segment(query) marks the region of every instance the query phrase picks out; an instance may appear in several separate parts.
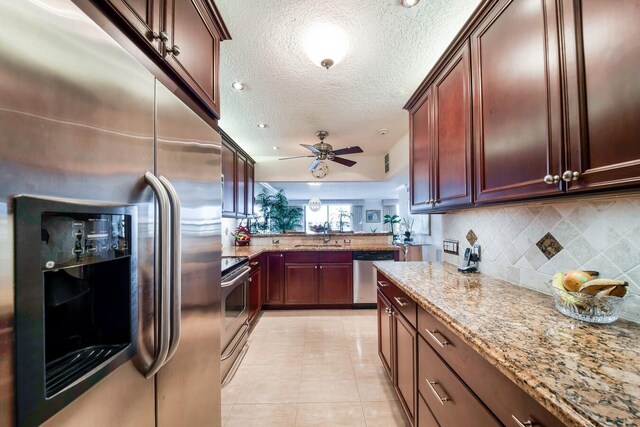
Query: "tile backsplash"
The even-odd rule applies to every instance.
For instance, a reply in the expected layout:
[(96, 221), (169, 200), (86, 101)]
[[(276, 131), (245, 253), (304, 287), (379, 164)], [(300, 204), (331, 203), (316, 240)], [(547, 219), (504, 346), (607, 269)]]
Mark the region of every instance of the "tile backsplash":
[(476, 243), (482, 247), (480, 271), (485, 274), (546, 293), (545, 282), (550, 281), (554, 272), (578, 269), (599, 271), (602, 278), (621, 279), (629, 282), (629, 291), (637, 296), (628, 299), (623, 317), (640, 323), (640, 196), (607, 199), (589, 199), (549, 203), (480, 208), (444, 215), (442, 219), (443, 235), (444, 239), (454, 239), (460, 241), (460, 255), (444, 254), (444, 261), (458, 264), (466, 248)]

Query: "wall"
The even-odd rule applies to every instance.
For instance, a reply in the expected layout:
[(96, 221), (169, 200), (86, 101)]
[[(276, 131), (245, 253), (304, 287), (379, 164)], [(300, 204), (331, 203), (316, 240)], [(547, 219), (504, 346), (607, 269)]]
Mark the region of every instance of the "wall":
[(234, 246), (234, 238), (230, 235), (235, 229), (240, 221), (239, 219), (231, 218), (222, 218), (221, 226), (221, 230), (222, 248), (228, 248)]
[[(376, 228), (378, 233), (384, 231), (383, 220), (383, 205), (382, 200), (365, 200), (363, 207), (363, 218), (362, 231), (366, 233), (371, 232), (371, 228)], [(366, 210), (378, 210), (380, 213), (380, 221), (373, 223), (366, 221)]]
[[(640, 295), (640, 196), (529, 204), (500, 207), (478, 208), (440, 216), (443, 224), (434, 226), (441, 229), (443, 237), (460, 240), (460, 256), (444, 254), (444, 260), (457, 265), (466, 247), (471, 247), (466, 235), (472, 230), (482, 247), (480, 269), (483, 273), (545, 293), (549, 293), (545, 286), (555, 272), (577, 269), (600, 271), (602, 278), (620, 279), (628, 282), (630, 293)], [(558, 251), (547, 251), (547, 255), (536, 245), (548, 232), (559, 244)], [(631, 297), (626, 305), (625, 317), (640, 322), (640, 304)], [(436, 243), (441, 247), (443, 242), (440, 238)]]

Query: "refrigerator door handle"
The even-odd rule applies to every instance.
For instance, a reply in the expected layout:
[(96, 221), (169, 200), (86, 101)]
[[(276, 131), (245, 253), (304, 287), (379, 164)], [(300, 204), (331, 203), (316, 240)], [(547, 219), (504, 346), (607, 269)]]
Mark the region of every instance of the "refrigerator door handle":
[(154, 376), (163, 365), (168, 355), (170, 339), (170, 331), (169, 327), (170, 309), (169, 299), (170, 295), (170, 286), (169, 277), (170, 271), (169, 256), (170, 234), (170, 213), (169, 198), (161, 182), (150, 172), (145, 172), (145, 181), (153, 190), (157, 199), (159, 207), (159, 238), (160, 258), (156, 254), (155, 309), (156, 339), (158, 343), (156, 355), (154, 359), (144, 372), (144, 376), (148, 379)]
[(163, 365), (167, 363), (173, 356), (178, 348), (181, 332), (181, 212), (180, 214), (181, 207), (180, 200), (177, 192), (173, 186), (167, 178), (161, 175), (159, 179), (164, 186), (168, 194), (171, 207), (171, 219), (172, 217), (171, 230), (172, 235), (171, 240), (172, 244), (171, 251), (171, 334), (170, 345), (167, 357)]

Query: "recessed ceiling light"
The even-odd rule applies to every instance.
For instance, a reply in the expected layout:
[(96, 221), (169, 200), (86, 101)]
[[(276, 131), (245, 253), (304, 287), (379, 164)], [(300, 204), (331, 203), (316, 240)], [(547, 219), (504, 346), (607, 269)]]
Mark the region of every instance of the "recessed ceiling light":
[(312, 186), (321, 186), (322, 184), (323, 183), (309, 182), (308, 181), (307, 185)]
[(389, 130), (390, 129), (382, 128), (380, 129), (378, 129), (377, 132), (378, 134), (383, 136), (387, 134), (388, 134)]
[(275, 150), (279, 150), (280, 148), (281, 147), (273, 146), (272, 149)]
[(264, 128), (263, 129), (268, 127), (268, 125), (264, 123), (262, 123), (258, 124), (259, 129), (260, 128)]
[(349, 47), (348, 37), (343, 29), (331, 23), (316, 23), (307, 29), (304, 34), (302, 40), (302, 45), (309, 59), (316, 65), (328, 69), (342, 60), (346, 54)]
[(236, 82), (232, 83), (232, 88), (238, 91), (242, 91), (244, 88), (244, 84), (240, 82)]
[(418, 4), (420, 0), (401, 0), (401, 5), (407, 8), (410, 8)]

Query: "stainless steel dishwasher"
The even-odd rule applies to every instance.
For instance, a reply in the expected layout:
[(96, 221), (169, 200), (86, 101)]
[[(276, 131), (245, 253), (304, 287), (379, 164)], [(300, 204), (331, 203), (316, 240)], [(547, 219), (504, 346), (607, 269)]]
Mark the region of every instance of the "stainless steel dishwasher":
[(353, 303), (356, 305), (375, 305), (377, 301), (376, 294), (376, 276), (373, 264), (375, 261), (394, 260), (394, 251), (355, 251), (352, 253), (353, 267)]

